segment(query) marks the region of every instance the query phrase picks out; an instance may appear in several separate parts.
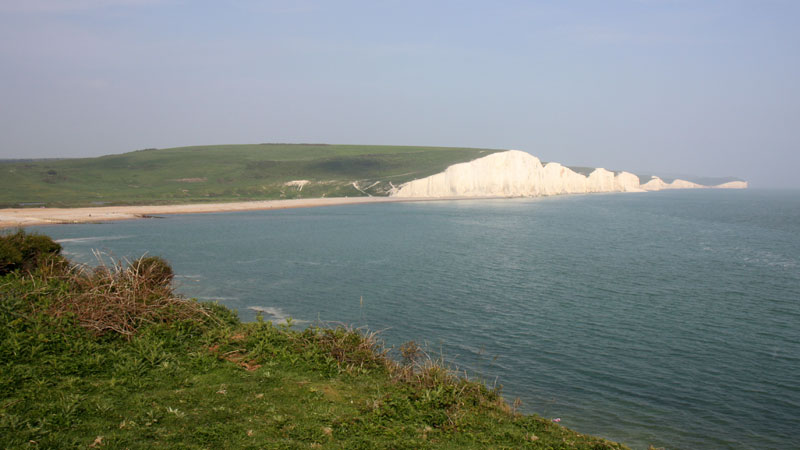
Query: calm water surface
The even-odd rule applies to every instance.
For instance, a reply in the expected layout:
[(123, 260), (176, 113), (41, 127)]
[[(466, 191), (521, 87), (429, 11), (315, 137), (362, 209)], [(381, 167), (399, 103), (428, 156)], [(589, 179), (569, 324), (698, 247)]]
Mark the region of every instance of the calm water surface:
[(318, 320), (360, 325), (381, 331), (390, 346), (409, 340), (428, 343), (432, 349), (491, 384), (502, 384), (507, 399), (520, 398), (528, 412), (562, 419), (562, 424), (583, 432), (600, 435), (643, 449), (649, 444), (672, 449), (725, 448), (800, 449), (800, 191), (698, 191), (574, 196), (534, 199), (364, 205), (292, 210), (175, 216), (154, 220), (37, 228), (62, 241), (68, 255), (78, 261), (93, 262), (92, 249), (99, 249), (120, 258), (151, 254), (163, 255), (174, 265), (180, 292), (201, 299), (215, 299), (237, 310), (244, 320), (253, 320), (258, 309), (273, 321), (291, 317), (301, 326)]

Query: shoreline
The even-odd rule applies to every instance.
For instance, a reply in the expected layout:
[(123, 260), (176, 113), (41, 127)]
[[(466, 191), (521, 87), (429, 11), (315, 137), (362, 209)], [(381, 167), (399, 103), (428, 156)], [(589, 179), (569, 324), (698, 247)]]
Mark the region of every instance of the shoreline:
[(103, 222), (151, 218), (157, 215), (192, 214), (301, 208), (376, 203), (423, 201), (427, 199), (400, 198), (396, 197), (337, 197), (333, 198), (319, 198), (253, 201), (222, 203), (161, 205), (84, 207), (70, 208), (18, 208), (0, 209), (0, 229), (38, 225), (48, 225)]
[(404, 197), (343, 197), (248, 201), (223, 203), (159, 205), (134, 205), (63, 208), (12, 208), (0, 209), (0, 230), (10, 228), (30, 226), (88, 223), (101, 223), (117, 221), (156, 218), (161, 215), (196, 214), (272, 210), (381, 203), (393, 203), (487, 199), (506, 198), (508, 197), (438, 197), (426, 198)]
[[(161, 215), (196, 214), (272, 210), (380, 203), (424, 202), (462, 200), (482, 200), (512, 198), (528, 198), (570, 195), (583, 195), (591, 193), (563, 193), (561, 194), (534, 196), (508, 195), (425, 197), (406, 196), (400, 197), (378, 197), (374, 196), (360, 197), (343, 197), (247, 201), (212, 203), (195, 203), (164, 205), (132, 205), (62, 208), (10, 208), (0, 209), (0, 230), (10, 228), (30, 226), (88, 223), (102, 223), (116, 221), (156, 218)], [(592, 193), (627, 193), (650, 192), (651, 191), (613, 191)]]

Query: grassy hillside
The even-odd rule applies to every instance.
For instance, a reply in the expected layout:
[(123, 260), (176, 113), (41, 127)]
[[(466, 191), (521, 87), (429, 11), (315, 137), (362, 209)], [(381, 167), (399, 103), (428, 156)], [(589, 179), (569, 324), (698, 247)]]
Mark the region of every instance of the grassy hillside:
[[(440, 172), (450, 165), (482, 157), (498, 150), (464, 148), (285, 144), (260, 144), (187, 147), (164, 149), (150, 149), (95, 158), (0, 162), (0, 207), (31, 206), (88, 206), (106, 204), (158, 204), (298, 198), (386, 195), (391, 186)], [(294, 180), (309, 180), (304, 186), (286, 184)]]
[(229, 309), (175, 297), (169, 284), (173, 273), (166, 262), (153, 256), (126, 264), (81, 271), (59, 257), (60, 246), (44, 236), (19, 234), (0, 236), (0, 438), (3, 448), (198, 448), (465, 449), (476, 448), (519, 449), (623, 449), (619, 444), (574, 432), (543, 418), (519, 414), (502, 400), (497, 391), (459, 377), (432, 361), (415, 344), (404, 345), (394, 361), (373, 336), (349, 329), (309, 328), (301, 331), (267, 322), (240, 323)]

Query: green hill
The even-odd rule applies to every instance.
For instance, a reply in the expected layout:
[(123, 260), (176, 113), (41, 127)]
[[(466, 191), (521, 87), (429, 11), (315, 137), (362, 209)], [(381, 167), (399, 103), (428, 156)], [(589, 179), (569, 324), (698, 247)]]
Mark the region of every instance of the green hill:
[[(256, 144), (183, 147), (166, 149), (150, 149), (93, 158), (8, 161), (0, 161), (0, 207), (35, 206), (74, 206), (162, 204), (301, 198), (386, 195), (392, 186), (440, 172), (450, 165), (475, 159), (500, 150), (464, 148), (303, 144)], [(298, 180), (308, 180), (308, 183), (286, 184)]]

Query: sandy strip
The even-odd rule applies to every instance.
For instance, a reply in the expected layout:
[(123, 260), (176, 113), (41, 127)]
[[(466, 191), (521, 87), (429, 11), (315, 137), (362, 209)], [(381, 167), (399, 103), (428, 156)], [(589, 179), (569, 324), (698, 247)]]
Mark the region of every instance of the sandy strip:
[(278, 200), (223, 203), (139, 206), (121, 206), (70, 208), (24, 208), (0, 209), (0, 228), (16, 227), (32, 225), (102, 222), (145, 218), (156, 215), (205, 213), (298, 208), (373, 203), (418, 201), (423, 199), (416, 199), (389, 197), (347, 197), (343, 198), (325, 198)]

